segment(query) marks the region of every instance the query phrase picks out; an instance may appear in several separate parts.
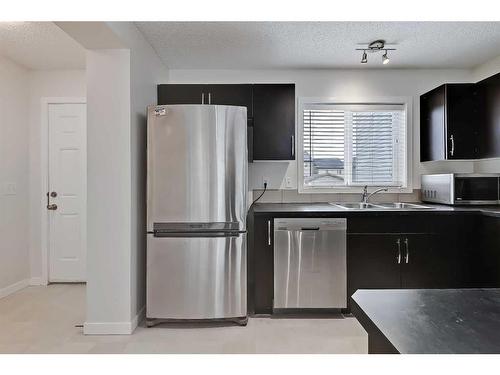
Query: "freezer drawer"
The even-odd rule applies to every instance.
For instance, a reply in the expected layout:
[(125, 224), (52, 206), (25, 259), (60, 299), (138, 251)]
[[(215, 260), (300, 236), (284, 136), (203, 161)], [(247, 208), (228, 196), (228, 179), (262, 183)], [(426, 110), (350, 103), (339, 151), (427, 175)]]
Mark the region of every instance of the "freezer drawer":
[(148, 234), (147, 245), (147, 298), (146, 315), (148, 319), (211, 319), (245, 317), (247, 313), (246, 274), (246, 232), (235, 236), (225, 237), (158, 237)]
[(295, 218), (291, 219), (274, 219), (274, 309), (309, 308), (313, 309), (318, 308), (345, 308), (347, 300), (346, 275), (346, 219), (313, 219)]

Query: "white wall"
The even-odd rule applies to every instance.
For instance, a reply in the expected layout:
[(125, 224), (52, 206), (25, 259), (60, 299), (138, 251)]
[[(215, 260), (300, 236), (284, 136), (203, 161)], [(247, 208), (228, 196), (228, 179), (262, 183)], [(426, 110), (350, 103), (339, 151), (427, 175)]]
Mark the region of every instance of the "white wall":
[[(29, 174), (29, 133), (28, 118), (29, 111), (26, 105), (29, 97), (28, 71), (9, 60), (0, 57), (0, 297), (27, 285), (29, 281), (29, 190), (28, 186)], [(15, 184), (15, 192), (7, 192), (7, 184)]]
[[(473, 170), (473, 162), (443, 162), (419, 163), (419, 95), (445, 82), (470, 82), (471, 74), (469, 70), (416, 70), (376, 69), (366, 70), (362, 69), (352, 70), (175, 70), (170, 70), (170, 83), (271, 83), (288, 82), (296, 84), (296, 96), (301, 97), (370, 98), (370, 97), (409, 96), (413, 98), (413, 116), (412, 120), (413, 128), (413, 188), (420, 188), (420, 173), (436, 173), (455, 170), (466, 172)], [(250, 165), (249, 176), (249, 187), (255, 189), (262, 187), (262, 176), (270, 177), (270, 189), (286, 189), (284, 177), (291, 177), (294, 184), (290, 187), (296, 190), (296, 163), (278, 162), (258, 162)]]
[(30, 266), (32, 278), (39, 279), (42, 275), (41, 244), (41, 216), (46, 210), (43, 204), (43, 200), (47, 189), (42, 187), (41, 178), (41, 99), (44, 97), (86, 97), (86, 78), (84, 70), (39, 70), (37, 71), (30, 71), (28, 75), (29, 79), (29, 147), (30, 161), (29, 165), (30, 173), (29, 181), (30, 201)]

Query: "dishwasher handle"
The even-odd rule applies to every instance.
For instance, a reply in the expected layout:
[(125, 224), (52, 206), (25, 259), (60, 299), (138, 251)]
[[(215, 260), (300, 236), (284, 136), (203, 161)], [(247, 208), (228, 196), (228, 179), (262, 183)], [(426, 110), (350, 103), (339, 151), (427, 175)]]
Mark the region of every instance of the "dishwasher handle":
[(302, 226), (301, 231), (318, 231), (321, 229), (318, 227), (303, 227)]

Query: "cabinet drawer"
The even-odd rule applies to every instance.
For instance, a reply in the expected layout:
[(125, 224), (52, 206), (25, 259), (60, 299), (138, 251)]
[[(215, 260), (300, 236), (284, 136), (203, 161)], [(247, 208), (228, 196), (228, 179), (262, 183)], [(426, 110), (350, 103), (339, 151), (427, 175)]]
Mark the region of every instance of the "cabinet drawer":
[(413, 214), (407, 216), (401, 215), (393, 215), (358, 217), (353, 217), (348, 219), (348, 233), (353, 234), (362, 234), (399, 233), (425, 233), (432, 232), (432, 222), (431, 218), (427, 217), (422, 218), (422, 216), (413, 213)]

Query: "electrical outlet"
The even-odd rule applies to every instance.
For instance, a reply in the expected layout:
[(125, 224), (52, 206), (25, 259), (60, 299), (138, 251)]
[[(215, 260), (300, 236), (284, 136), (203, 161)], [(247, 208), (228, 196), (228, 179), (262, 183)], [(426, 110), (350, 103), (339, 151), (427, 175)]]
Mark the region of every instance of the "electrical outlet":
[(268, 188), (269, 186), (269, 179), (268, 177), (264, 177), (263, 175), (262, 180), (262, 186), (263, 188), (265, 184)]
[(288, 188), (292, 188), (292, 178), (288, 176), (285, 179), (285, 187)]

